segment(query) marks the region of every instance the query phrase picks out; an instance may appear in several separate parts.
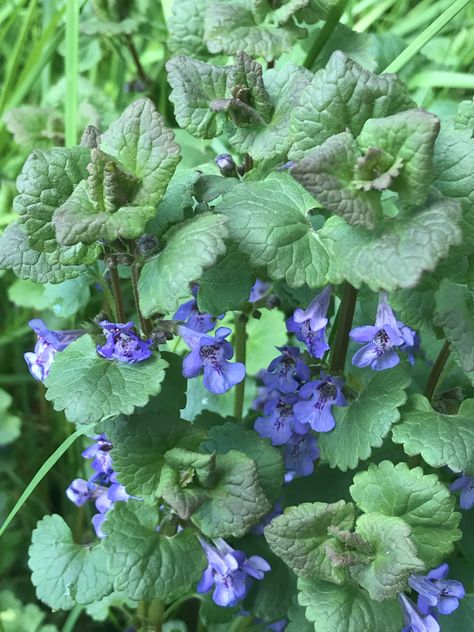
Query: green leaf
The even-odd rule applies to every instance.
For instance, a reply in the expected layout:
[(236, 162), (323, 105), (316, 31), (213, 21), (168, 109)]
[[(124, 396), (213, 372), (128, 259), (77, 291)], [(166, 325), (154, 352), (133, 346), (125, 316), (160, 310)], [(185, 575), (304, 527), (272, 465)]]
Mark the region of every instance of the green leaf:
[(168, 37), (168, 46), (171, 52), (175, 55), (188, 55), (199, 58), (208, 57), (208, 51), (204, 41), (204, 21), (207, 5), (207, 0), (178, 0), (173, 2), (172, 7), (172, 12), (167, 21)]
[(376, 75), (366, 70), (337, 50), (331, 57), (325, 67), (316, 73), (313, 80), (301, 94), (300, 103), (294, 110), (290, 130), (291, 135), (294, 140), (288, 157), (298, 161), (311, 150), (321, 144), (331, 136), (349, 129), (354, 137), (358, 137), (367, 119), (384, 117), (414, 107), (414, 103), (409, 96), (407, 87), (394, 74)]
[[(145, 405), (151, 396), (159, 393), (168, 363), (155, 355), (150, 359), (131, 364), (105, 359), (98, 355), (95, 344), (89, 335), (83, 335), (64, 350), (56, 355), (49, 374), (45, 382), (47, 389), (46, 398), (54, 403), (54, 410), (64, 410), (68, 420), (80, 425), (94, 423), (106, 418), (122, 414), (131, 414), (136, 407)], [(71, 399), (71, 387), (74, 383), (74, 397)]]
[[(378, 190), (368, 190), (355, 181), (355, 168), (358, 162), (366, 159), (361, 154), (353, 137), (347, 131), (328, 138), (322, 145), (312, 151), (291, 170), (291, 174), (328, 210), (344, 218), (348, 224), (365, 227), (371, 229), (375, 227), (378, 217), (382, 215), (381, 194)], [(380, 188), (388, 188), (388, 184), (384, 183)]]
[(330, 263), (328, 278), (329, 282), (339, 284), (346, 280), (358, 289), (364, 282), (374, 291), (382, 289), (390, 291), (399, 288), (415, 287), (425, 270), (434, 270), (439, 260), (447, 256), (450, 247), (461, 242), (461, 232), (458, 226), (459, 216), (459, 205), (453, 200), (443, 199), (420, 211), (412, 217), (398, 220), (387, 219), (379, 223), (375, 231), (370, 232), (361, 227), (350, 226), (340, 217), (331, 217), (319, 232), (321, 240), (329, 255)]
[(75, 314), (82, 309), (85, 308), (89, 301), (91, 293), (89, 288), (90, 278), (86, 275), (81, 275), (80, 277), (65, 281), (59, 284), (47, 284), (44, 288), (44, 298), (48, 303), (55, 315), (62, 318), (67, 318)]
[(230, 244), (226, 252), (217, 262), (214, 266), (204, 271), (200, 281), (198, 295), (198, 303), (199, 309), (217, 316), (227, 311), (239, 309), (249, 299), (250, 291), (254, 281), (254, 274), (250, 268), (248, 256), (238, 250), (236, 245)]
[(331, 504), (317, 502), (313, 503), (303, 503), (297, 506), (287, 508), (282, 515), (276, 517), (265, 529), (265, 537), (272, 551), (277, 555), (300, 577), (308, 579), (322, 579), (339, 584), (344, 582), (347, 577), (347, 567), (335, 564), (331, 553), (337, 554), (344, 551), (343, 543), (334, 536), (334, 530), (349, 531), (353, 527), (355, 518), (353, 505), (342, 500)]
[(262, 438), (255, 432), (251, 430), (245, 430), (239, 422), (229, 422), (224, 424), (215, 426), (208, 431), (206, 439), (201, 444), (200, 449), (209, 452), (215, 452), (219, 454), (225, 454), (232, 450), (238, 450), (255, 461), (257, 468), (259, 481), (268, 500), (272, 502), (276, 501), (280, 494), (284, 475), (283, 461), (279, 450), (271, 446), (270, 442)]
[(461, 514), (454, 512), (456, 500), (435, 474), (424, 475), (421, 466), (410, 469), (404, 462), (394, 465), (387, 460), (377, 465), (371, 463), (367, 471), (356, 474), (350, 492), (359, 509), (367, 513), (375, 512), (400, 518), (411, 527), (411, 538), (417, 549), (419, 557), (426, 563), (427, 567), (433, 567), (440, 563), (453, 549), (453, 543), (462, 537), (458, 527)]
[(11, 590), (2, 590), (0, 593), (0, 629), (4, 632), (58, 632), (57, 626), (50, 624), (42, 625), (47, 614), (35, 604), (31, 603), (24, 605), (15, 595)]
[(20, 418), (8, 412), (12, 402), (12, 398), (7, 392), (0, 388), (0, 447), (10, 444), (20, 436), (21, 422)]
[(127, 107), (119, 119), (112, 123), (107, 131), (100, 137), (100, 149), (116, 159), (126, 171), (139, 179), (140, 183), (133, 199), (133, 206), (152, 206), (157, 204), (162, 197), (180, 159), (180, 147), (174, 140), (174, 133), (165, 126), (163, 117), (158, 113), (152, 101), (147, 98), (141, 98)]
[(76, 277), (85, 270), (83, 266), (73, 265), (63, 265), (60, 260), (60, 255), (56, 252), (49, 253), (36, 251), (29, 245), (27, 235), (21, 226), (16, 223), (12, 223), (6, 229), (0, 239), (0, 269), (10, 269), (21, 279), (28, 279), (37, 283), (60, 283), (66, 279)]
[(24, 105), (6, 112), (3, 119), (8, 130), (13, 136), (15, 143), (25, 149), (30, 150), (42, 148), (49, 148), (53, 145), (60, 143), (64, 136), (64, 130), (63, 117), (59, 112), (52, 108), (45, 108), (27, 105)]
[[(259, 15), (248, 0), (241, 0), (233, 3), (212, 2), (208, 4), (205, 20), (205, 27), (204, 38), (210, 52), (214, 54), (221, 53), (232, 55), (244, 50), (253, 57), (262, 57), (269, 61), (278, 57), (284, 52), (290, 50), (296, 40), (306, 35), (306, 30), (298, 27), (291, 21), (279, 24), (278, 15), (276, 20), (272, 20), (273, 16), (269, 11), (270, 6), (265, 7), (263, 15)], [(280, 21), (285, 22), (285, 15), (280, 15)]]
[[(33, 282), (28, 279), (17, 279), (8, 289), (8, 297), (11, 302), (20, 307), (30, 308), (34, 308), (39, 311), (46, 309), (51, 305), (51, 301), (45, 297), (44, 287), (42, 284)], [(51, 287), (56, 287), (52, 285)]]
[(291, 141), (289, 127), (291, 114), (299, 102), (301, 93), (311, 80), (313, 76), (311, 72), (299, 66), (288, 65), (281, 69), (271, 69), (266, 71), (263, 76), (265, 87), (269, 95), (271, 104), (273, 108), (273, 113), (267, 125), (258, 125), (237, 128), (229, 139), (230, 144), (241, 153), (248, 153), (256, 161), (280, 157), (283, 161), (288, 151)]
[(215, 472), (216, 482), (214, 487), (208, 491), (208, 497), (192, 516), (192, 520), (205, 536), (212, 538), (221, 537), (241, 537), (264, 515), (270, 511), (271, 505), (266, 498), (261, 486), (256, 462), (236, 450), (231, 450), (225, 454), (217, 455)]
[(322, 630), (336, 630), (340, 632), (379, 632), (383, 630), (387, 632), (399, 632), (403, 625), (403, 617), (401, 608), (398, 600), (385, 600), (381, 602), (375, 601), (369, 597), (368, 592), (354, 584), (340, 586), (324, 581), (310, 581), (299, 578), (298, 583), (299, 594), (298, 599), (300, 605), (306, 608), (306, 618), (313, 623), (315, 632)]
[(318, 236), (313, 230), (307, 214), (314, 205), (314, 199), (287, 174), (280, 173), (270, 176), (263, 182), (242, 183), (231, 190), (215, 208), (220, 213), (226, 216), (230, 236), (249, 257), (251, 264), (257, 268), (266, 266), (269, 276), (274, 279), (284, 279), (292, 287), (299, 287), (306, 283), (311, 287), (320, 287), (326, 283), (327, 263), (327, 256)]
[[(398, 408), (404, 404), (407, 398), (404, 390), (411, 382), (410, 374), (407, 363), (403, 363), (389, 370), (377, 372), (368, 369), (364, 371), (365, 384), (357, 397), (346, 407), (333, 407), (333, 412), (336, 422), (335, 428), (330, 432), (320, 434), (318, 440), (322, 458), (328, 461), (332, 468), (337, 467), (343, 471), (356, 468), (359, 461), (368, 459), (372, 452), (372, 448), (382, 446), (384, 440), (393, 424), (401, 418)], [(357, 378), (362, 377), (358, 373)]]
[(37, 598), (56, 610), (69, 610), (76, 604), (88, 604), (98, 600), (112, 591), (112, 576), (107, 569), (107, 559), (102, 544), (85, 546), (77, 544), (73, 541), (71, 530), (60, 515), (53, 514), (40, 520), (32, 534), (32, 543), (29, 550), (29, 566), (32, 571), (32, 582), (36, 588)]
[(456, 116), (453, 118), (453, 122), (455, 129), (468, 129), (473, 137), (474, 133), (474, 99), (462, 101), (459, 105)]
[(236, 55), (232, 69), (229, 75), (228, 84), (232, 89), (232, 94), (238, 94), (237, 98), (242, 99), (256, 111), (266, 123), (270, 120), (273, 112), (273, 106), (262, 76), (262, 66), (254, 60), (245, 52), (240, 50)]
[(252, 318), (247, 325), (247, 330), (246, 360), (245, 362), (247, 375), (257, 375), (259, 371), (266, 368), (270, 363), (279, 353), (277, 347), (285, 345), (288, 339), (284, 315), (280, 310), (263, 308), (259, 310), (262, 316), (258, 319)]
[(226, 117), (225, 113), (212, 110), (211, 106), (214, 101), (226, 98), (227, 87), (228, 69), (223, 67), (205, 63), (183, 56), (177, 56), (167, 62), (168, 80), (172, 88), (169, 98), (175, 106), (175, 116), (179, 126), (186, 128), (190, 134), (203, 138), (212, 138), (219, 135), (222, 131)]
[(193, 530), (186, 529), (169, 538), (156, 531), (159, 520), (158, 511), (137, 501), (130, 500), (126, 503), (116, 503), (113, 510), (109, 511), (103, 528), (107, 535), (104, 541), (104, 547), (109, 557), (110, 572), (114, 579), (114, 590), (125, 592), (132, 600), (150, 600), (156, 598), (169, 602), (194, 589), (206, 565), (206, 560), (200, 544)]
[(435, 141), (439, 132), (440, 123), (438, 118), (432, 114), (421, 109), (411, 109), (381, 118), (372, 118), (366, 122), (357, 140), (358, 145), (364, 152), (373, 147), (379, 148), (389, 156), (393, 166), (399, 166), (400, 172), (395, 178), (392, 186), (387, 187), (398, 192), (400, 201), (404, 206), (413, 207), (424, 204), (433, 178), (433, 154)]
[(155, 234), (160, 237), (173, 225), (183, 221), (192, 214), (193, 207), (195, 202), (193, 197), (195, 184), (200, 176), (199, 171), (194, 169), (190, 170), (178, 170), (173, 176), (163, 197), (157, 207), (155, 217), (149, 221), (146, 227), (146, 232)]
[(469, 254), (474, 248), (474, 141), (469, 132), (462, 130), (454, 130), (447, 126), (442, 128), (435, 145), (434, 160), (434, 168), (435, 176), (433, 184), (444, 196), (457, 200), (461, 205), (463, 216), (460, 225), (463, 237), (463, 247)]
[(411, 532), (409, 525), (400, 518), (387, 516), (379, 513), (372, 513), (359, 516), (356, 526), (356, 532), (372, 549), (370, 556), (371, 560), (369, 564), (357, 564), (350, 568), (351, 575), (361, 586), (367, 590), (371, 598), (378, 601), (394, 597), (406, 587), (406, 580), (410, 574), (424, 570), (425, 565), (417, 556), (416, 547), (410, 538)]
[(446, 415), (433, 410), (428, 400), (421, 395), (415, 395), (409, 400), (410, 407), (403, 412), (401, 423), (395, 426), (392, 430), (393, 442), (402, 443), (405, 451), (410, 456), (420, 454), (426, 463), (436, 468), (447, 466), (455, 472), (462, 472), (467, 475), (474, 475), (474, 427), (472, 420), (474, 413), (474, 399), (468, 399), (462, 402), (457, 415)]
[(436, 294), (436, 307), (433, 317), (434, 324), (442, 328), (451, 348), (455, 353), (460, 365), (465, 372), (474, 371), (474, 308), (472, 295), (466, 287), (460, 286), (448, 279), (443, 279)]
[(224, 240), (227, 236), (227, 230), (224, 217), (218, 214), (204, 213), (193, 218), (171, 229), (166, 236), (166, 247), (155, 257), (146, 262), (140, 275), (139, 284), (140, 306), (144, 315), (148, 317), (157, 312), (166, 313), (173, 312), (178, 308), (180, 300), (189, 296), (191, 282), (199, 280), (205, 269), (213, 265), (219, 256), (225, 252), (225, 244)]
[(51, 253), (56, 251), (58, 247), (52, 219), (54, 212), (68, 199), (79, 182), (86, 178), (90, 152), (89, 148), (80, 146), (71, 148), (56, 148), (49, 150), (35, 150), (26, 161), (17, 180), (18, 194), (13, 202), (14, 208), (21, 216), (20, 222), (27, 233), (30, 246), (36, 250)]

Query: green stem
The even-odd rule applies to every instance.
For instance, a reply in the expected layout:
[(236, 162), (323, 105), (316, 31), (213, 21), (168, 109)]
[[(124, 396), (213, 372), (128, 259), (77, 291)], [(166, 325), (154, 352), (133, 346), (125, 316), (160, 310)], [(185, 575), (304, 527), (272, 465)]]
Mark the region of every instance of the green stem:
[(142, 331), (145, 336), (149, 336), (152, 328), (150, 320), (145, 318), (142, 313), (140, 308), (139, 299), (138, 284), (140, 273), (140, 268), (139, 264), (135, 263), (131, 265), (131, 276), (132, 288), (134, 299), (135, 305), (139, 318), (141, 326)]
[(115, 309), (117, 317), (117, 321), (121, 323), (125, 323), (125, 320), (122, 295), (119, 276), (117, 268), (115, 266), (110, 268), (110, 274), (112, 287), (112, 291), (115, 304)]
[(81, 614), (84, 609), (84, 606), (77, 604), (70, 612), (68, 616), (62, 629), (62, 632), (73, 632), (76, 624)]
[(156, 598), (149, 603), (148, 610), (148, 623), (151, 628), (156, 632), (162, 632), (162, 626), (164, 618), (164, 602)]
[(79, 50), (79, 0), (68, 0), (66, 11), (66, 25), (65, 42), (66, 46), (65, 65), (66, 92), (65, 111), (65, 144), (67, 148), (76, 145), (77, 141), (77, 120), (78, 98), (78, 78), (79, 72), (78, 68)]
[(169, 619), (171, 614), (174, 614), (180, 607), (184, 603), (190, 599), (194, 597), (194, 594), (187, 594), (173, 602), (163, 613), (163, 620), (165, 621)]
[[(234, 341), (236, 360), (245, 364), (246, 358), (246, 326), (248, 319), (246, 315), (242, 313), (240, 313), (235, 320)], [(245, 391), (245, 378), (235, 386), (234, 413), (234, 417), (240, 420), (243, 414)]]
[(304, 62), (304, 67), (311, 69), (314, 63), (338, 24), (344, 12), (349, 0), (340, 0), (333, 8), (329, 14), (327, 19), (319, 32), (308, 53)]
[(457, 0), (447, 9), (411, 42), (387, 67), (383, 72), (397, 73), (448, 23), (463, 9), (472, 1), (470, 0)]
[(107, 282), (103, 277), (97, 265), (96, 267), (92, 269), (92, 273), (95, 280), (102, 290), (104, 299), (107, 306), (107, 311), (112, 314), (115, 320), (117, 320), (117, 315), (115, 311), (115, 303), (113, 295)]
[(333, 374), (343, 373), (349, 341), (349, 333), (351, 329), (357, 297), (357, 291), (353, 286), (346, 282), (344, 287), (343, 296), (339, 309), (337, 318), (338, 324), (334, 345), (332, 351), (330, 363), (330, 373)]
[(450, 354), (450, 350), (448, 341), (445, 341), (437, 358), (434, 364), (428, 379), (425, 391), (425, 395), (430, 401), (433, 397), (437, 384), (447, 360)]

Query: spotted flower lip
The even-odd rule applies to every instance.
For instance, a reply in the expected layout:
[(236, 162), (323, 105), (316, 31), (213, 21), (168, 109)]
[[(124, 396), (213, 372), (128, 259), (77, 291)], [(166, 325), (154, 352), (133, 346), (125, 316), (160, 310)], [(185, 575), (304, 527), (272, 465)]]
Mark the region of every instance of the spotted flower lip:
[(254, 429), (263, 437), (271, 439), (272, 445), (278, 446), (286, 443), (289, 439), (294, 429), (294, 415), (293, 406), (298, 400), (298, 396), (294, 394), (277, 394), (274, 398), (270, 399), (265, 405), (263, 411), (263, 416), (258, 417), (254, 424)]
[(214, 546), (200, 538), (201, 545), (207, 557), (208, 565), (197, 587), (198, 593), (207, 593), (214, 587), (213, 598), (214, 602), (222, 607), (234, 606), (245, 597), (250, 586), (251, 578), (262, 579), (265, 572), (270, 571), (270, 566), (261, 556), (252, 556), (247, 558), (244, 552), (232, 549), (222, 538), (214, 539)]
[(296, 476), (308, 476), (314, 471), (314, 461), (319, 458), (320, 452), (314, 435), (309, 432), (303, 435), (295, 433), (291, 435), (284, 448), (284, 457), (285, 467), (289, 475), (288, 479), (290, 480)]
[(399, 600), (401, 604), (405, 620), (405, 625), (402, 632), (440, 632), (440, 628), (439, 624), (434, 616), (430, 614), (424, 615), (418, 611), (414, 603), (403, 593), (399, 593)]
[(245, 365), (240, 362), (231, 363), (229, 360), (233, 357), (234, 353), (232, 346), (226, 339), (232, 332), (229, 328), (221, 327), (216, 330), (215, 337), (201, 334), (181, 325), (178, 330), (183, 339), (192, 351), (183, 359), (182, 375), (186, 378), (194, 378), (203, 372), (203, 385), (209, 391), (216, 394), (223, 394), (245, 378)]
[(460, 498), (460, 504), (461, 508), (467, 510), (471, 509), (474, 505), (474, 478), (470, 476), (462, 475), (455, 481), (449, 487), (450, 491), (461, 491)]
[(102, 328), (106, 338), (105, 344), (97, 346), (97, 353), (108, 360), (115, 360), (130, 364), (148, 359), (152, 355), (151, 344), (152, 340), (142, 340), (136, 333), (134, 323), (131, 321), (127, 323), (113, 323), (105, 320), (98, 323)]
[(322, 358), (324, 354), (329, 348), (325, 335), (325, 329), (328, 323), (327, 315), (332, 288), (328, 285), (320, 294), (316, 296), (306, 310), (297, 308), (294, 313), (286, 322), (288, 331), (294, 333), (297, 339), (305, 343), (310, 354), (316, 358)]
[(408, 584), (419, 594), (417, 606), (419, 611), (423, 614), (431, 614), (435, 607), (441, 614), (448, 615), (458, 608), (460, 599), (464, 598), (465, 594), (465, 590), (463, 584), (456, 580), (450, 580), (446, 579), (449, 569), (448, 563), (444, 563), (430, 571), (426, 576), (416, 575), (411, 575), (408, 580)]
[(333, 429), (336, 423), (332, 413), (332, 406), (346, 406), (347, 402), (342, 392), (343, 380), (340, 378), (329, 376), (322, 373), (320, 380), (313, 381), (303, 385), (299, 390), (299, 394), (301, 401), (297, 402), (294, 407), (294, 413), (297, 421), (302, 424), (309, 424), (313, 430), (321, 432), (327, 432)]
[(276, 347), (282, 354), (270, 362), (267, 370), (263, 375), (263, 381), (266, 387), (270, 390), (274, 389), (278, 390), (282, 393), (291, 393), (297, 390), (301, 383), (310, 379), (310, 370), (300, 357), (300, 351), (297, 347), (286, 345), (288, 346)]
[(357, 342), (366, 344), (353, 355), (352, 364), (360, 368), (369, 366), (374, 370), (384, 370), (395, 366), (401, 361), (396, 349), (404, 345), (413, 345), (414, 340), (411, 329), (407, 327), (404, 335), (402, 333), (403, 323), (397, 321), (392, 309), (388, 303), (386, 292), (380, 292), (375, 325), (356, 327), (349, 334), (351, 338)]

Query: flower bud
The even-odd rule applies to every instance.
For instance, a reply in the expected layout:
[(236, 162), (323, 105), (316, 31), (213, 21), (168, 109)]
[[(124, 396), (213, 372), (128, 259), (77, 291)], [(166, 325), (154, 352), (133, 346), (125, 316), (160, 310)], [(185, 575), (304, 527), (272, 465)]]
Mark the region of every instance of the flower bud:
[(229, 154), (219, 154), (215, 159), (215, 163), (221, 172), (222, 175), (227, 177), (235, 175), (236, 171), (236, 165), (231, 155)]

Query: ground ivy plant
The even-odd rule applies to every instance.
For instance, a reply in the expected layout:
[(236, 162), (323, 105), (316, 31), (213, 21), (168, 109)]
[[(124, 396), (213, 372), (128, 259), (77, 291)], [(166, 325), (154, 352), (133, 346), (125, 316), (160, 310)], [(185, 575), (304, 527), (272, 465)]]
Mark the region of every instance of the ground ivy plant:
[[(179, 166), (183, 151), (150, 98), (137, 99), (105, 130), (87, 127), (78, 146), (33, 150), (18, 179), (14, 208), (19, 217), (0, 238), (0, 265), (36, 289), (43, 306), (62, 304), (72, 328), (57, 329), (38, 317), (29, 323), (36, 336), (35, 347), (24, 356), (33, 378), (44, 383), (44, 396), (82, 435), (84, 462), (64, 493), (92, 522), (79, 533), (59, 515), (45, 515), (32, 534), (29, 564), (39, 600), (56, 611), (81, 607), (92, 613), (116, 606), (129, 613), (132, 629), (180, 630), (179, 609), (189, 600), (200, 630), (261, 630), (367, 632), (436, 632), (474, 606), (472, 578), (466, 572), (461, 528), (473, 528), (468, 512), (474, 504), (474, 318), (472, 261), (474, 238), (474, 105), (464, 102), (456, 116), (444, 121), (419, 107), (398, 75), (372, 73), (337, 50), (317, 72), (277, 60), (307, 33), (304, 26), (325, 19), (335, 3), (299, 0), (222, 2), (186, 0), (175, 4), (170, 20), (168, 77), (177, 125), (196, 138), (214, 139), (228, 150), (195, 169)], [(99, 297), (99, 308), (85, 322), (73, 316), (92, 296)], [(1, 437), (17, 432), (13, 416), (0, 426)]]

